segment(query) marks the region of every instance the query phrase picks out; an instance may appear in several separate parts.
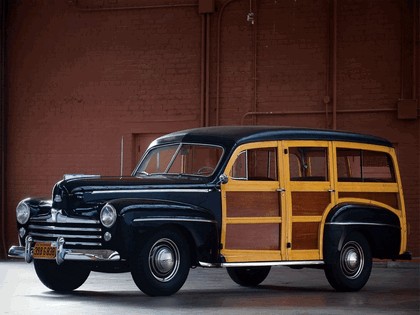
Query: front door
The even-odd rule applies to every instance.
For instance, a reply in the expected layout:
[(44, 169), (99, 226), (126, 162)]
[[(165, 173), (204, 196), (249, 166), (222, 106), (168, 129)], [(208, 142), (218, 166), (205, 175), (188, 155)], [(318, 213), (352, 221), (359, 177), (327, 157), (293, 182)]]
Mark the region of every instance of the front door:
[(284, 207), (284, 191), (280, 173), (279, 158), (279, 149), (277, 141), (249, 144), (238, 147), (227, 166), (225, 173), (229, 178), (228, 183), (222, 185), (222, 207), (223, 211), (222, 236), (222, 243), (223, 247), (221, 251), (227, 262), (277, 261), (282, 260), (285, 249), (284, 237), (285, 233), (283, 217)]

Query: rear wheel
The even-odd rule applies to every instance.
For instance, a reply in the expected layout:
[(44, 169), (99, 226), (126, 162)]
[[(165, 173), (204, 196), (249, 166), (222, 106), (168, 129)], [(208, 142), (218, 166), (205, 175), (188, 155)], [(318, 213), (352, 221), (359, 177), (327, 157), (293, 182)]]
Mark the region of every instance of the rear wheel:
[(364, 236), (359, 233), (353, 233), (347, 236), (340, 251), (336, 252), (333, 257), (332, 262), (325, 266), (325, 273), (328, 280), (332, 287), (339, 291), (357, 291), (363, 288), (370, 276), (372, 267), (372, 257), (370, 248), (368, 243)]
[(61, 265), (57, 265), (57, 263), (53, 260), (34, 260), (34, 265), (36, 273), (41, 282), (47, 287), (52, 290), (56, 291), (65, 292), (69, 292), (74, 290), (81, 286), (87, 279), (90, 273), (90, 269), (79, 263), (69, 262), (65, 262)]
[(134, 256), (131, 263), (131, 271), (133, 279), (140, 290), (146, 294), (152, 296), (167, 296), (176, 293), (184, 284), (188, 276), (191, 263), (188, 243), (182, 235), (174, 230), (162, 230), (154, 234), (145, 242)]
[(269, 273), (271, 268), (270, 266), (266, 266), (262, 267), (227, 267), (227, 271), (232, 280), (238, 284), (242, 286), (250, 287), (258, 285), (265, 280)]

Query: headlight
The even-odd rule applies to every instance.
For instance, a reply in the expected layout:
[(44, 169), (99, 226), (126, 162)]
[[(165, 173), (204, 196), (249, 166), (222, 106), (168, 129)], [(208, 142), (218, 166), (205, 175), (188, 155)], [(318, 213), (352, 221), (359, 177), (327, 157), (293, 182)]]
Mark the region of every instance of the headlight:
[(30, 215), (30, 208), (26, 202), (24, 201), (20, 201), (16, 209), (16, 213), (17, 221), (21, 224), (25, 224), (28, 222)]
[(112, 205), (108, 204), (106, 204), (102, 209), (100, 214), (100, 218), (101, 222), (105, 227), (109, 228), (115, 223), (117, 216), (116, 210)]

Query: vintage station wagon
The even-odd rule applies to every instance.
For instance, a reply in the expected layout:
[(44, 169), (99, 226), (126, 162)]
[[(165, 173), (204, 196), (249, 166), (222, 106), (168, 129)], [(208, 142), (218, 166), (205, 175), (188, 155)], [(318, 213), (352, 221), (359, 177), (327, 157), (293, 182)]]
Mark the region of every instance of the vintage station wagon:
[(32, 198), (21, 200), (16, 209), (20, 245), (9, 248), (9, 256), (24, 258), (28, 263), (33, 261), (38, 278), (51, 290), (70, 291), (82, 286), (91, 271), (110, 272), (130, 272), (138, 288), (150, 296), (175, 294), (183, 285), (191, 267), (226, 267), (230, 277), (241, 286), (256, 286), (266, 278), (272, 266), (315, 267), (324, 269), (329, 283), (338, 291), (359, 291), (369, 279), (373, 258), (387, 259), (410, 258), (406, 251), (407, 229), (402, 186), (395, 152), (391, 143), (378, 137), (327, 130), (254, 126), (199, 128), (172, 133), (156, 139), (150, 146), (130, 177), (108, 177), (81, 175), (66, 176), (54, 186), (51, 200)]

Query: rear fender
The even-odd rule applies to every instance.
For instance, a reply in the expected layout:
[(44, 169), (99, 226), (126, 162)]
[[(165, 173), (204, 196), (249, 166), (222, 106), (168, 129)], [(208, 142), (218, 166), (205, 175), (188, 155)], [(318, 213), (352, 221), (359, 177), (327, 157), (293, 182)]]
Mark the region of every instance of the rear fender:
[(391, 211), (385, 208), (364, 204), (350, 204), (349, 203), (336, 205), (329, 213), (325, 221), (324, 238), (323, 242), (324, 246), (324, 260), (328, 263), (334, 252), (341, 250), (344, 240), (349, 233), (356, 231), (362, 234), (368, 241), (374, 258), (394, 258), (398, 257), (401, 243), (401, 227), (399, 217)]

